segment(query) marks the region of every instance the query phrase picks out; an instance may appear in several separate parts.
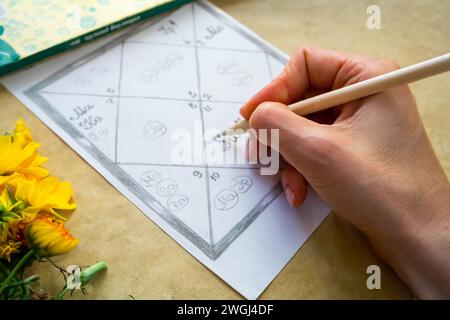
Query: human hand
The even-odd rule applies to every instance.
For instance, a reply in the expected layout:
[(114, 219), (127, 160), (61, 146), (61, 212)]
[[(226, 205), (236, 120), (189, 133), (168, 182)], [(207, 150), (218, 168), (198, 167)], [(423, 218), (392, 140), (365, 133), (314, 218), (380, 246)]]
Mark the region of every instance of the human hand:
[(289, 163), (282, 173), (282, 183), (287, 199), (292, 206), (299, 206), (306, 197), (306, 181), (338, 214), (365, 233), (380, 256), (391, 265), (420, 298), (450, 298), (450, 184), (432, 148), (425, 131), (413, 97), (407, 86), (401, 86), (306, 117), (297, 116), (284, 105), (361, 81), (399, 68), (394, 62), (321, 49), (302, 48), (295, 52), (282, 74), (248, 101), (241, 110), (241, 114), (250, 121), (252, 129), (280, 129), (279, 153)]

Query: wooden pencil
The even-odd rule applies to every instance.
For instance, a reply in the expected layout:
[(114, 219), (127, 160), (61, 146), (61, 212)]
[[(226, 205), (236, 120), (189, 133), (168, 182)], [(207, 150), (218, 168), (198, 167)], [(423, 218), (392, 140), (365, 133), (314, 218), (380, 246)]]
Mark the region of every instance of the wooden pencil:
[[(406, 67), (381, 75), (347, 86), (297, 102), (288, 106), (290, 110), (301, 116), (309, 114), (375, 94), (397, 86), (407, 84), (445, 72), (450, 70), (450, 52), (446, 54)], [(229, 134), (242, 133), (249, 129), (249, 124), (247, 120), (242, 120), (223, 132), (222, 135)]]

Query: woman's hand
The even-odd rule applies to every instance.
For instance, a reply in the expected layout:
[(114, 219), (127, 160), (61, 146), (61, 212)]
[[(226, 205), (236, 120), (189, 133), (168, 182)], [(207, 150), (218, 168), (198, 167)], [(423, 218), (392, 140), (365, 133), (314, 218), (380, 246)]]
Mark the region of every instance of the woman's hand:
[(286, 105), (321, 93), (362, 81), (398, 68), (394, 62), (320, 49), (302, 48), (295, 53), (282, 74), (253, 97), (241, 110), (242, 115), (249, 120), (253, 129), (280, 129), (279, 152), (289, 164), (282, 173), (282, 182), (287, 199), (292, 206), (300, 206), (306, 195), (306, 181), (340, 216), (353, 224), (368, 236), (375, 250), (390, 264), (418, 296), (424, 298), (450, 297), (450, 184), (432, 148), (425, 131), (412, 94), (407, 86), (402, 86), (312, 115), (306, 118), (294, 114)]

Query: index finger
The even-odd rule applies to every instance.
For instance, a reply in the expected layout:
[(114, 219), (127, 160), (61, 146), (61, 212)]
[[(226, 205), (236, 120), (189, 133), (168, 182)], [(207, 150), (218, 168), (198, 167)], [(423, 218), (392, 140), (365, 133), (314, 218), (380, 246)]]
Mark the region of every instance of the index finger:
[[(292, 56), (289, 62), (281, 74), (268, 85), (255, 94), (240, 110), (241, 114), (244, 118), (248, 119), (257, 106), (263, 102), (269, 101), (289, 104), (300, 100), (309, 89), (328, 90), (334, 87), (337, 79), (343, 75), (340, 72), (345, 65), (355, 65), (365, 57), (326, 49), (314, 48), (307, 48), (305, 47), (297, 50)], [(347, 82), (340, 79), (340, 83)], [(350, 72), (346, 76), (352, 76)], [(345, 69), (350, 70), (353, 68), (346, 68)]]

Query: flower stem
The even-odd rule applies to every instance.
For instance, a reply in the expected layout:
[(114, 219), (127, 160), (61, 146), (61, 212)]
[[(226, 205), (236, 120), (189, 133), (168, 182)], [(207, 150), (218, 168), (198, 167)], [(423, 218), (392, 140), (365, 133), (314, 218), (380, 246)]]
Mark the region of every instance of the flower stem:
[(39, 276), (37, 275), (33, 275), (25, 279), (20, 281), (14, 282), (5, 286), (8, 288), (15, 287), (19, 286), (28, 285), (29, 285), (40, 280)]
[(69, 290), (67, 286), (65, 286), (61, 291), (55, 298), (57, 300), (61, 300), (63, 299), (65, 295)]
[[(98, 272), (108, 267), (107, 263), (104, 261), (100, 261), (82, 271), (80, 275), (80, 279), (83, 286), (84, 285)], [(66, 285), (61, 291), (55, 298), (56, 300), (60, 300), (64, 298), (65, 294), (70, 290)]]
[(15, 275), (23, 266), (27, 261), (30, 258), (34, 255), (34, 251), (32, 250), (31, 250), (26, 253), (16, 265), (6, 278), (2, 283), (0, 287), (0, 295), (2, 294), (5, 289), (8, 285), (11, 280)]
[(94, 275), (95, 274), (100, 271), (107, 268), (108, 266), (106, 262), (104, 261), (98, 261), (98, 262), (92, 265), (81, 272), (80, 279), (83, 284), (86, 284)]

